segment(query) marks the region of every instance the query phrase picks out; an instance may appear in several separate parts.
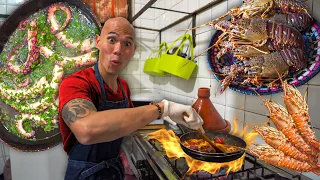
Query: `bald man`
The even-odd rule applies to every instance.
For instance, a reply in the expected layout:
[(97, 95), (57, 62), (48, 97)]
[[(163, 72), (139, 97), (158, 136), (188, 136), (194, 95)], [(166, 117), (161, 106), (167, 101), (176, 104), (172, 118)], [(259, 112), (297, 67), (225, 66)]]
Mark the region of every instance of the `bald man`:
[[(126, 68), (134, 54), (136, 48), (134, 28), (125, 18), (117, 17), (106, 21), (100, 35), (96, 37), (97, 45), (99, 52), (99, 59), (93, 68), (88, 68), (75, 73), (63, 80), (60, 86), (59, 93), (59, 107), (60, 129), (63, 141), (64, 149), (69, 156), (65, 179), (69, 180), (84, 179), (96, 180), (97, 179), (110, 179), (121, 180), (124, 176), (123, 166), (119, 157), (120, 146), (122, 141), (122, 137), (131, 133), (157, 119), (163, 118), (172, 124), (180, 123), (193, 129), (197, 129), (202, 126), (203, 122), (200, 116), (189, 106), (184, 105), (165, 100), (161, 102), (134, 108), (130, 98), (130, 91), (128, 85), (125, 80), (119, 77), (119, 73)], [(184, 111), (190, 116), (187, 118), (182, 115)]]

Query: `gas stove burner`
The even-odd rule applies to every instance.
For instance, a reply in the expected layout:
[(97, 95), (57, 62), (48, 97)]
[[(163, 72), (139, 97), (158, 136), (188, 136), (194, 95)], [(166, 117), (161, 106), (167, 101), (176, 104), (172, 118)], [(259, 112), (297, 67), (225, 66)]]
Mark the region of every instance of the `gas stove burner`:
[(149, 140), (146, 135), (149, 132), (138, 132), (130, 136), (130, 141), (125, 141), (126, 143), (130, 142), (132, 144), (126, 148), (132, 152), (130, 158), (136, 169), (135, 171), (136, 176), (141, 180), (156, 180), (160, 179), (167, 180), (179, 180), (183, 179), (198, 180), (289, 180), (312, 180), (300, 173), (285, 169), (280, 168), (266, 164), (259, 160), (253, 155), (246, 153), (243, 166), (238, 172), (231, 172), (226, 176), (226, 169), (221, 169), (219, 173), (213, 174), (201, 171), (196, 172), (188, 176), (185, 175), (189, 168), (185, 159), (185, 158), (172, 159), (168, 158), (160, 142), (156, 140)]

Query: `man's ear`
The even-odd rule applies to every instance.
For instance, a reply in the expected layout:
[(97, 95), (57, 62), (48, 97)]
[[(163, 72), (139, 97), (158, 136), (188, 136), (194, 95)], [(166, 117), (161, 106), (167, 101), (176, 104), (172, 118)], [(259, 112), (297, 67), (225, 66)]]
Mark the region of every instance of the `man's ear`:
[(97, 33), (96, 36), (96, 48), (100, 49), (100, 37)]

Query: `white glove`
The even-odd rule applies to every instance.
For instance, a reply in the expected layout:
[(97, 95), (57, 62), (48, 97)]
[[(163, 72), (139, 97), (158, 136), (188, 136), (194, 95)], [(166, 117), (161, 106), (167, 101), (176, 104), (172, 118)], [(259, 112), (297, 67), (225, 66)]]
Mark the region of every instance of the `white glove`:
[[(197, 130), (201, 127), (202, 128), (203, 121), (199, 114), (190, 106), (185, 105), (165, 100), (161, 101), (164, 102), (164, 111), (162, 117), (164, 120), (173, 125), (180, 124), (181, 124), (191, 129)], [(188, 115), (189, 117), (183, 115), (183, 113), (189, 114)]]

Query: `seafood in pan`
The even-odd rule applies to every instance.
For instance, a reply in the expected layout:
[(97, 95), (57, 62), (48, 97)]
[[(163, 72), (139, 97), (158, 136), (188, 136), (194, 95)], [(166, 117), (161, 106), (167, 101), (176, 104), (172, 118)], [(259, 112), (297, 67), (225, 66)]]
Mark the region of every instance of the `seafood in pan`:
[(265, 162), (273, 165), (285, 167), (294, 170), (302, 172), (313, 172), (318, 175), (320, 175), (320, 166), (318, 162), (320, 143), (312, 129), (310, 118), (308, 111), (308, 106), (305, 99), (297, 89), (286, 82), (281, 80), (284, 93), (283, 97), (286, 107), (284, 107), (278, 103), (263, 99), (262, 99), (269, 112), (269, 116), (276, 128), (268, 126), (254, 127), (254, 130), (260, 134), (267, 144), (251, 147), (249, 151)]
[[(213, 153), (218, 152), (214, 149), (212, 149), (211, 145), (206, 141), (202, 139), (189, 139), (181, 143), (188, 148), (196, 151), (208, 153)], [(226, 153), (235, 152), (239, 150), (237, 147), (228, 145), (229, 146), (224, 145), (224, 140), (221, 138), (217, 138), (212, 140), (219, 149), (224, 149), (222, 150)]]
[[(17, 28), (9, 38), (0, 54), (0, 72), (2, 77), (0, 81), (0, 96), (1, 100), (14, 110), (8, 110), (3, 107), (1, 111), (2, 123), (7, 129), (19, 137), (24, 139), (33, 140), (40, 138), (37, 134), (38, 130), (45, 133), (49, 133), (58, 128), (58, 113), (57, 106), (59, 101), (57, 97), (59, 86), (64, 77), (80, 69), (94, 65), (97, 60), (97, 53), (95, 36), (99, 33), (99, 28), (95, 23), (91, 21), (76, 7), (70, 6), (66, 3), (55, 3), (44, 9), (40, 10), (21, 22)], [(8, 111), (14, 111), (16, 116), (12, 117)]]

